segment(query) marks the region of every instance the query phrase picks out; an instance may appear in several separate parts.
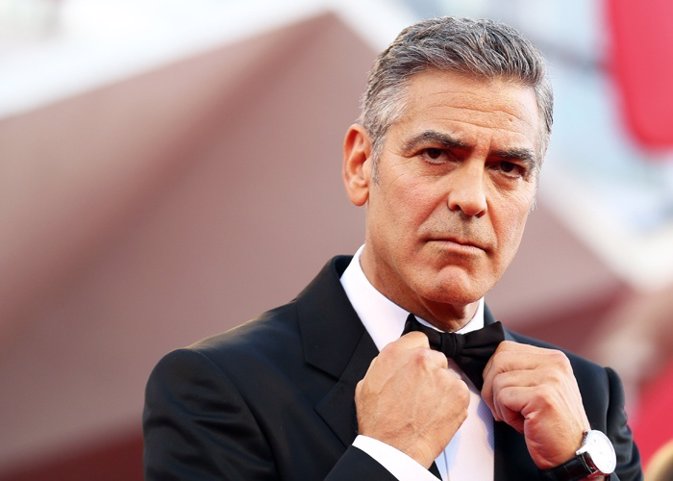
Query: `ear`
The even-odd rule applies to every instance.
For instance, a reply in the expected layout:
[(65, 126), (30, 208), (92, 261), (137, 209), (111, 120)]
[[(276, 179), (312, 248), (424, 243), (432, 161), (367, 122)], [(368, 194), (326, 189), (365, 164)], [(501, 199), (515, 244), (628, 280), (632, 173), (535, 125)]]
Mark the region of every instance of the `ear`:
[(349, 128), (345, 136), (343, 148), (343, 159), (342, 174), (346, 191), (352, 203), (357, 206), (362, 206), (367, 202), (369, 194), (369, 189), (371, 180), (372, 158), (372, 144), (369, 135), (362, 125), (356, 124), (352, 124)]

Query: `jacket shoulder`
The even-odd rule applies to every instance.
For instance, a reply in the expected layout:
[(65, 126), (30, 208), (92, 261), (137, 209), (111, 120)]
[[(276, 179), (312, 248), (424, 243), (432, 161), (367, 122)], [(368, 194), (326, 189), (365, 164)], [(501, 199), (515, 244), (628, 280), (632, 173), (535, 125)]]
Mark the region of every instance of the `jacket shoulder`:
[(296, 300), (289, 303), (270, 310), (255, 318), (222, 333), (208, 337), (188, 346), (184, 349), (197, 352), (221, 367), (225, 365), (230, 368), (243, 363), (252, 363), (259, 362), (265, 359), (269, 362), (278, 362), (281, 358), (286, 359), (290, 353), (301, 353), (301, 340), (298, 326)]

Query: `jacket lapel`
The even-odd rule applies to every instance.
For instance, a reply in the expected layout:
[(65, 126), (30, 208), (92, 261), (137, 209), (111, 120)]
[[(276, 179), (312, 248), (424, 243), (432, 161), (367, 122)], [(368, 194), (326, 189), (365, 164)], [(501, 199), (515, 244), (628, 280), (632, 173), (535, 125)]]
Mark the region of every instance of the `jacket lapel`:
[(340, 439), (345, 446), (349, 446), (357, 435), (357, 422), (354, 398), (356, 383), (363, 378), (371, 361), (378, 353), (374, 344), (369, 336), (363, 336), (358, 344), (351, 359), (339, 380), (316, 407), (318, 413)]
[(378, 353), (376, 346), (366, 331), (344, 292), (339, 279), (350, 261), (351, 257), (336, 257), (326, 265), (314, 280), (297, 298), (298, 318), (306, 362), (334, 378), (336, 382), (314, 408), (345, 446), (350, 445), (357, 434), (357, 425), (354, 398), (355, 386), (364, 376), (372, 360)]
[(535, 480), (539, 478), (539, 471), (533, 462), (528, 452), (524, 437), (504, 422), (494, 422), (494, 481), (508, 481)]

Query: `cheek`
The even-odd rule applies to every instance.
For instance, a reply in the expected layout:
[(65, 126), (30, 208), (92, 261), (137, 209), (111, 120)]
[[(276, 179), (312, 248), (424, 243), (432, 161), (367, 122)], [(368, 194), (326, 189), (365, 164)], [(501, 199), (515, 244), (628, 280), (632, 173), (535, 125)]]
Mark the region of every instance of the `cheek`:
[(517, 250), (521, 241), (529, 212), (529, 208), (513, 209), (507, 212), (500, 220), (501, 222), (499, 232), (499, 244), (504, 255), (506, 264), (509, 264)]
[(530, 184), (526, 183), (514, 191), (502, 194), (498, 200), (499, 205), (503, 207), (504, 216), (511, 225), (513, 230), (517, 231), (522, 230), (532, 209), (534, 204), (536, 191), (535, 184)]
[(530, 188), (525, 191), (520, 191), (514, 194), (500, 197), (492, 207), (496, 207), (491, 216), (495, 231), (498, 238), (498, 245), (505, 262), (509, 263), (517, 250), (522, 237), (527, 220), (529, 214), (534, 200), (534, 189)]
[(408, 227), (419, 226), (429, 218), (436, 209), (441, 200), (431, 187), (417, 179), (405, 178), (402, 176), (392, 183), (388, 192), (387, 199), (383, 199), (388, 204), (390, 213), (393, 217), (392, 221), (398, 224), (403, 224)]

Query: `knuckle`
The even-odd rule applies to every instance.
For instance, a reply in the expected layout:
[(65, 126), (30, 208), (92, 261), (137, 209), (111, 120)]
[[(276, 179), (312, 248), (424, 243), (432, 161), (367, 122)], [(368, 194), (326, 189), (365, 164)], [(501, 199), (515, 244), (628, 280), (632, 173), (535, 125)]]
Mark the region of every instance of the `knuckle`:
[(549, 354), (551, 359), (554, 364), (562, 368), (564, 372), (572, 371), (571, 365), (569, 360), (567, 356), (562, 351), (558, 350), (551, 350)]
[(518, 419), (520, 415), (517, 413), (507, 410), (506, 409), (503, 413), (503, 417), (505, 422), (511, 426), (515, 424), (515, 423)]
[(491, 383), (494, 389), (501, 386), (502, 385), (507, 374), (507, 372), (505, 371), (501, 371), (493, 374), (491, 378)]
[(414, 365), (424, 370), (429, 369), (433, 364), (433, 352), (427, 349), (420, 348), (415, 350), (411, 354), (411, 360)]
[(461, 404), (465, 405), (469, 404), (469, 400), (470, 394), (469, 388), (465, 382), (451, 373), (448, 373), (448, 382), (446, 388), (452, 399), (454, 399)]
[(554, 369), (550, 370), (548, 375), (549, 383), (555, 385), (562, 385), (567, 377), (567, 373), (565, 370)]
[(401, 342), (397, 344), (402, 344), (406, 345), (408, 344), (416, 346), (429, 346), (429, 342), (427, 336), (420, 332), (415, 331), (404, 335), (401, 339)]
[(460, 400), (464, 403), (463, 404), (467, 406), (469, 403), (469, 399), (470, 395), (469, 393), (469, 389), (467, 385), (464, 381), (460, 380), (461, 388), (459, 391)]
[(446, 355), (440, 352), (428, 349), (427, 351), (431, 357), (432, 361), (438, 366), (444, 369), (448, 368), (448, 361)]
[(499, 343), (497, 350), (496, 348), (496, 354), (505, 352), (510, 351), (514, 349), (516, 349), (519, 344), (517, 342), (506, 340), (504, 340)]
[(429, 365), (446, 364), (446, 356), (440, 352), (424, 347), (419, 347), (416, 351), (416, 355), (419, 360)]
[(430, 357), (431, 352), (424, 349), (416, 349), (413, 354), (413, 357), (415, 361), (422, 363), (424, 363), (430, 360), (431, 356)]
[(453, 396), (462, 395), (463, 391), (466, 390), (469, 392), (467, 386), (457, 373), (449, 369), (443, 369), (438, 372), (442, 380), (444, 390)]
[(502, 391), (505, 386), (504, 378), (505, 377), (501, 375), (497, 375), (493, 377), (492, 382), (491, 384), (493, 393), (497, 393)]
[(499, 403), (503, 402), (504, 399), (508, 397), (509, 391), (509, 389), (505, 387), (505, 388), (498, 389), (494, 389), (493, 393), (492, 394), (492, 398), (494, 402)]
[(539, 402), (541, 406), (546, 407), (552, 406), (554, 404), (554, 400), (556, 396), (556, 390), (550, 385), (546, 384), (541, 386), (536, 390), (538, 402)]
[(400, 351), (401, 351), (401, 347), (399, 342), (395, 341), (397, 342), (392, 342), (383, 347), (383, 348), (380, 352), (378, 357), (390, 355), (393, 356)]

